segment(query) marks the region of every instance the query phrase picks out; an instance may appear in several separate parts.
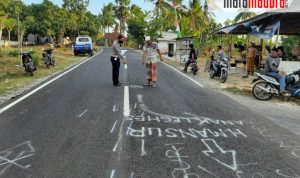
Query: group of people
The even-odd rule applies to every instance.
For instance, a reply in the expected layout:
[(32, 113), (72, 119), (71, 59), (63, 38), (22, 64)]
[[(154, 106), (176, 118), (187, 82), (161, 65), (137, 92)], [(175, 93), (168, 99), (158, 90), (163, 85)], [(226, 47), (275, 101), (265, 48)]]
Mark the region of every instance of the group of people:
[[(190, 44), (189, 46), (190, 50), (189, 57), (187, 61), (185, 62), (185, 66), (183, 70), (184, 73), (188, 72), (187, 71), (188, 66), (197, 59), (196, 51), (193, 44)], [(206, 61), (204, 69), (204, 72), (209, 71), (210, 67), (210, 61), (214, 59), (215, 58), (214, 56), (215, 54), (214, 49), (210, 48), (208, 48), (208, 50), (206, 52), (206, 56), (210, 58), (207, 60)], [(217, 48), (217, 59), (222, 59), (226, 57), (223, 47), (220, 44)]]
[[(157, 54), (158, 53), (162, 62), (162, 57), (157, 43), (152, 41), (148, 35), (145, 39), (146, 44), (143, 48), (143, 57), (141, 61), (143, 65), (146, 64), (147, 72), (146, 81), (145, 85), (148, 85), (153, 87), (157, 87), (157, 61), (158, 63)], [(280, 61), (285, 60), (284, 55), (283, 47), (281, 46), (279, 47), (274, 47), (271, 51), (268, 47), (267, 49), (269, 53), (268, 57), (264, 66), (264, 71), (266, 75), (271, 76), (279, 80), (280, 86), (280, 92), (285, 92), (285, 73), (279, 70)], [(119, 35), (117, 40), (113, 43), (112, 47), (113, 51), (110, 59), (112, 64), (112, 76), (114, 86), (121, 86), (122, 83), (119, 80), (119, 75), (120, 61), (121, 59), (125, 65), (127, 62), (125, 56), (121, 52), (121, 48), (125, 38), (123, 35)], [(251, 43), (247, 51), (247, 55), (243, 54), (246, 58), (247, 66), (247, 74), (243, 77), (247, 77), (249, 75), (253, 75), (254, 71), (254, 61), (257, 50), (254, 43)], [(183, 72), (187, 72), (187, 68), (193, 61), (197, 60), (196, 51), (192, 43), (189, 45), (190, 49), (189, 58), (186, 62)], [(221, 45), (219, 45), (217, 54), (218, 58), (223, 58), (226, 56), (224, 51)], [(211, 59), (214, 59), (214, 52), (211, 48), (207, 54)], [(211, 63), (207, 62), (205, 68), (206, 71), (209, 67)], [(240, 50), (241, 53), (245, 50)]]
[[(162, 57), (157, 43), (152, 41), (150, 37), (148, 35), (145, 39), (146, 44), (143, 48), (143, 56), (142, 61), (141, 61), (143, 65), (146, 64), (147, 74), (146, 78), (146, 82), (144, 85), (155, 87), (157, 86), (157, 64), (158, 60), (157, 57), (157, 53), (158, 53), (160, 57), (160, 61), (162, 61)], [(121, 48), (125, 38), (123, 35), (119, 35), (117, 40), (113, 43), (112, 48), (112, 52), (110, 60), (111, 60), (112, 66), (112, 75), (113, 85), (116, 86), (121, 86), (122, 84), (119, 80), (119, 76), (120, 60), (122, 60), (124, 64), (128, 64), (127, 63), (126, 57), (121, 53)]]

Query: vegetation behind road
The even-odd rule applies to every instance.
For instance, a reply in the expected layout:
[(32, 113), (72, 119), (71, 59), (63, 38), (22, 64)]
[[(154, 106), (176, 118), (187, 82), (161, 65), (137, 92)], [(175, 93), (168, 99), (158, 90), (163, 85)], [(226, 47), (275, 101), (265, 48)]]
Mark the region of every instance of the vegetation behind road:
[(21, 64), (21, 60), (19, 54), (19, 50), (16, 48), (6, 48), (0, 50), (0, 96), (8, 92), (25, 86), (33, 82), (38, 79), (42, 78), (57, 72), (61, 71), (67, 67), (79, 61), (83, 56), (75, 57), (72, 52), (71, 48), (58, 48), (54, 49), (53, 54), (54, 58), (56, 62), (56, 66), (49, 69), (46, 68), (42, 59), (42, 49), (48, 46), (37, 46), (35, 47), (27, 47), (22, 51), (32, 51), (32, 55), (34, 63), (37, 67), (37, 71), (35, 72), (33, 77), (24, 71), (24, 68), (19, 66)]

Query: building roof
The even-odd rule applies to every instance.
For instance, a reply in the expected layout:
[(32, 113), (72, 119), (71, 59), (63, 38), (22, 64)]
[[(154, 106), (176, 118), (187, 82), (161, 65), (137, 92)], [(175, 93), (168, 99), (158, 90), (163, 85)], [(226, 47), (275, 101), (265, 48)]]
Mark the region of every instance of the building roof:
[(244, 25), (247, 24), (251, 23), (257, 26), (259, 26), (267, 23), (271, 23), (276, 21), (280, 21), (280, 26), (279, 33), (282, 35), (300, 35), (300, 25), (299, 21), (300, 17), (300, 1), (298, 0), (294, 0), (289, 6), (287, 9), (280, 9), (267, 12), (244, 21), (224, 27), (215, 32), (217, 34), (229, 34), (227, 33), (236, 34), (248, 34), (251, 30)]
[(109, 39), (116, 40), (118, 38), (119, 32), (116, 32), (116, 31), (112, 33), (105, 33), (103, 37), (105, 39)]
[(231, 25), (222, 28), (215, 32), (217, 34), (229, 34), (227, 33), (236, 34), (247, 34), (252, 30), (248, 28), (247, 28), (245, 24), (247, 24), (251, 23), (257, 26), (259, 26), (268, 23), (278, 21), (280, 21), (280, 28), (279, 33), (282, 35), (300, 35), (300, 25), (299, 21), (300, 17), (300, 12), (284, 12), (286, 13), (280, 12), (267, 12), (247, 20)]

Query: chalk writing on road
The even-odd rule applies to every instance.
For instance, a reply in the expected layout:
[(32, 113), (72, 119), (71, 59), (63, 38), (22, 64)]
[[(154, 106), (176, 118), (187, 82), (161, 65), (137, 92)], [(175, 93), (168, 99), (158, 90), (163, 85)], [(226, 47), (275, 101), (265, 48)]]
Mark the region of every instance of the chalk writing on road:
[(31, 143), (31, 141), (26, 141), (22, 143), (10, 148), (4, 150), (0, 152), (0, 175), (4, 174), (6, 170), (7, 170), (11, 167), (14, 166), (18, 167), (22, 169), (26, 169), (30, 167), (30, 164), (26, 164), (26, 158), (32, 157), (35, 151)]
[(275, 172), (279, 175), (286, 178), (300, 178), (300, 176), (296, 174), (293, 170), (289, 169), (287, 171), (283, 171), (279, 169), (278, 168)]
[[(206, 156), (210, 157), (219, 163), (235, 171), (237, 170), (236, 155), (236, 151), (234, 150), (224, 150), (217, 144), (215, 140), (211, 139), (202, 139), (201, 141), (206, 145), (207, 149), (207, 150), (202, 151)], [(219, 159), (218, 156), (220, 154), (226, 155), (227, 158), (228, 156), (230, 161), (232, 157), (232, 164), (227, 163), (224, 161)]]
[(229, 129), (231, 128), (212, 130), (207, 128), (197, 129), (193, 128), (183, 129), (168, 128), (164, 129), (151, 127), (142, 127), (139, 129), (134, 129), (130, 127), (129, 126), (127, 131), (129, 136), (133, 137), (142, 138), (150, 136), (155, 137), (176, 138), (184, 138), (182, 139), (189, 138), (196, 138), (194, 139), (201, 138), (209, 138), (213, 137), (216, 138), (221, 137), (226, 138), (231, 137), (236, 138), (240, 137), (247, 138), (247, 135), (240, 130), (238, 129)]
[(300, 146), (293, 146), (289, 145), (288, 147), (288, 145), (284, 145), (283, 141), (281, 141), (280, 146), (280, 148), (287, 148), (292, 150), (291, 153), (293, 156), (300, 159)]
[(166, 151), (165, 156), (172, 162), (174, 162), (178, 163), (178, 167), (174, 168), (173, 167), (172, 176), (174, 178), (180, 177), (187, 178), (191, 177), (198, 178), (200, 177), (196, 173), (192, 173), (188, 171), (191, 169), (191, 165), (184, 159), (188, 159), (188, 156), (184, 156), (180, 153), (184, 148), (182, 143), (174, 143), (172, 144), (164, 144), (167, 146), (171, 147)]
[(178, 124), (183, 123), (193, 124), (193, 125), (197, 124), (201, 126), (206, 125), (212, 125), (210, 124), (216, 125), (235, 126), (245, 125), (243, 121), (227, 120), (223, 120), (213, 119), (205, 117), (201, 117), (197, 116), (198, 117), (186, 117), (166, 116), (155, 116), (153, 117), (149, 115), (145, 116), (136, 116), (130, 115), (126, 117), (127, 122), (128, 121), (145, 122), (170, 123)]
[[(252, 163), (243, 164), (240, 155), (241, 153), (233, 147), (228, 145), (224, 146), (220, 141), (225, 139), (236, 140), (240, 143), (241, 141), (250, 138), (244, 128), (249, 127), (259, 132), (260, 135), (266, 137), (270, 136), (266, 127), (262, 125), (256, 126), (254, 122), (250, 120), (246, 121), (237, 119), (226, 120), (221, 118), (210, 118), (196, 115), (196, 114), (185, 112), (179, 116), (169, 115), (158, 113), (149, 109), (143, 102), (143, 95), (138, 95), (138, 102), (133, 104), (129, 114), (123, 119), (130, 124), (127, 125), (126, 136), (137, 138), (141, 140), (141, 152), (140, 156), (151, 156), (151, 146), (146, 152), (145, 145), (152, 145), (147, 142), (155, 138), (172, 140), (171, 144), (168, 140), (164, 145), (168, 147), (164, 155), (177, 166), (171, 167), (170, 175), (175, 178), (179, 177), (188, 178), (201, 177), (205, 174), (209, 174), (209, 176), (218, 178), (220, 176), (212, 170), (204, 168), (201, 164), (203, 162), (195, 163), (196, 160), (184, 153), (184, 151), (189, 145), (186, 141), (195, 140), (201, 140), (201, 146), (199, 150), (193, 151), (193, 157), (207, 158), (204, 160), (211, 160), (213, 165), (221, 166), (230, 171), (229, 174), (233, 174), (233, 177), (239, 177), (262, 178), (270, 176), (293, 177), (300, 178), (292, 169), (272, 169), (268, 174), (250, 169), (243, 168), (243, 166), (256, 166), (258, 169), (261, 165), (253, 159)], [(285, 146), (281, 144), (282, 148), (290, 149), (293, 156), (300, 158), (300, 146)], [(184, 141), (184, 143), (173, 143), (174, 139)]]

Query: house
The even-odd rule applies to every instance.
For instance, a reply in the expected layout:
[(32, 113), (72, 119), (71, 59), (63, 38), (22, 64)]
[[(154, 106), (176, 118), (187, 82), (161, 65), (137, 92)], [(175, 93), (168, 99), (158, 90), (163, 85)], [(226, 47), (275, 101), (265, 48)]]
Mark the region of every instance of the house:
[(162, 54), (166, 54), (170, 57), (173, 57), (175, 55), (176, 49), (176, 42), (177, 34), (174, 32), (161, 32), (162, 37), (157, 39), (158, 43), (158, 46)]
[(182, 37), (180, 38), (176, 38), (176, 47), (177, 45), (176, 52), (176, 60), (182, 63), (184, 63), (188, 60), (189, 56), (189, 54), (190, 50), (189, 45), (193, 43), (193, 37)]
[(111, 46), (114, 41), (117, 40), (119, 33), (120, 32), (115, 31), (112, 33), (105, 33), (103, 37), (107, 42), (106, 44), (109, 46)]

